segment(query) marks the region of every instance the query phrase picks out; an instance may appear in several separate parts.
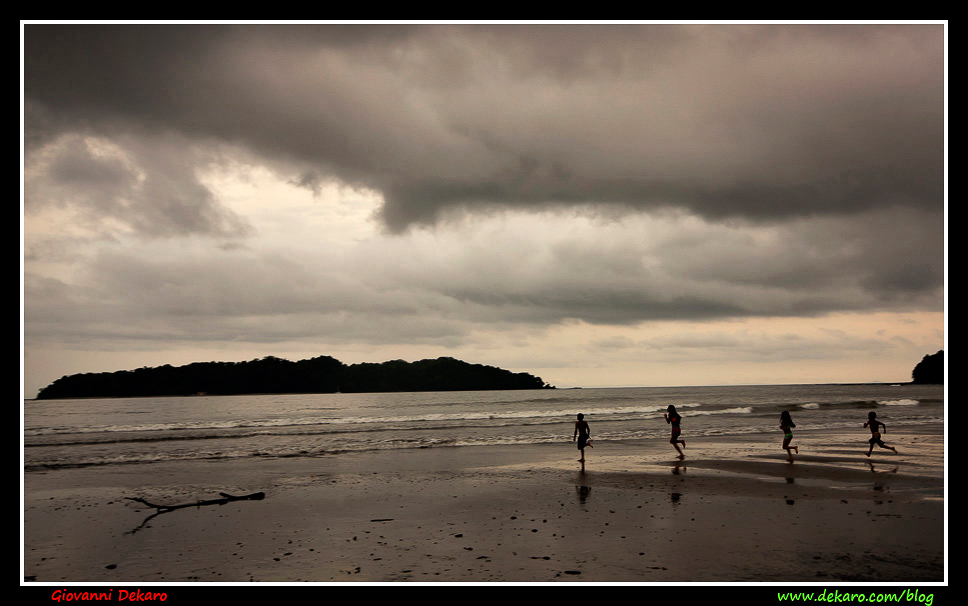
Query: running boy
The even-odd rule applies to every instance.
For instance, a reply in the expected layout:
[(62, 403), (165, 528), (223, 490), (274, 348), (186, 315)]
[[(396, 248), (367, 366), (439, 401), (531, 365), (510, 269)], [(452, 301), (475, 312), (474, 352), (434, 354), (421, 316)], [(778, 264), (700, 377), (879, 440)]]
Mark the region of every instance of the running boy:
[(885, 444), (881, 439), (881, 433), (879, 429), (881, 427), (886, 434), (886, 425), (876, 419), (876, 413), (872, 411), (868, 413), (868, 421), (864, 423), (864, 427), (870, 427), (872, 436), (869, 442), (870, 446), (866, 455), (870, 458), (875, 444), (882, 448), (891, 450), (895, 453), (897, 453), (896, 448)]

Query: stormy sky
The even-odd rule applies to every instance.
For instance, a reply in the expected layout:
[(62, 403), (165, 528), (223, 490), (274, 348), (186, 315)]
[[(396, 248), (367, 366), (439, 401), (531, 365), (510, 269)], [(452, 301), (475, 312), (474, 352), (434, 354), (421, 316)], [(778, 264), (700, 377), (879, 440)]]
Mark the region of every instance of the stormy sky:
[(946, 337), (946, 24), (59, 24), (22, 22), (22, 329), (25, 397), (66, 374), (200, 361), (331, 355), (347, 363), (447, 356), (535, 374), (558, 386), (905, 381), (920, 357), (944, 348)]

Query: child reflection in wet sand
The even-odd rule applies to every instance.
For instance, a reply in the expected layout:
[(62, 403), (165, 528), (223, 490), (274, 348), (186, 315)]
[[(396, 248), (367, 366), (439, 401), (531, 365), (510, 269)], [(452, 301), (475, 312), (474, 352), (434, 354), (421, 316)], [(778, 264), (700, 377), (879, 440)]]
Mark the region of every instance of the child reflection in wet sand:
[(897, 453), (896, 448), (885, 444), (881, 439), (881, 433), (879, 428), (883, 428), (885, 434), (886, 432), (886, 425), (876, 419), (876, 413), (872, 411), (868, 413), (868, 421), (863, 424), (865, 428), (870, 427), (871, 433), (872, 435), (869, 441), (869, 449), (865, 456), (871, 457), (872, 452), (875, 444), (882, 448), (891, 450), (895, 453)]

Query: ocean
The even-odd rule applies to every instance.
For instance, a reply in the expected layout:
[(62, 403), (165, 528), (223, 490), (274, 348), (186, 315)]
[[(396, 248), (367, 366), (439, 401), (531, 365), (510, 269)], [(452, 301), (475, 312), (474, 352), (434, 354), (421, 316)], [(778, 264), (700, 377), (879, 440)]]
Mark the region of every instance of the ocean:
[(667, 440), (669, 429), (662, 414), (671, 403), (682, 416), (683, 437), (688, 440), (705, 436), (779, 432), (777, 423), (782, 410), (789, 410), (799, 430), (856, 427), (862, 440), (867, 412), (874, 409), (889, 428), (944, 422), (944, 387), (934, 385), (828, 384), (798, 385), (557, 389), (548, 390), (345, 394), (292, 394), (60, 400), (27, 400), (23, 402), (23, 462), (25, 474), (80, 467), (149, 465), (161, 461), (212, 461), (261, 457), (332, 457), (362, 451), (489, 446), (571, 442), (576, 413), (584, 413), (595, 442), (650, 439)]

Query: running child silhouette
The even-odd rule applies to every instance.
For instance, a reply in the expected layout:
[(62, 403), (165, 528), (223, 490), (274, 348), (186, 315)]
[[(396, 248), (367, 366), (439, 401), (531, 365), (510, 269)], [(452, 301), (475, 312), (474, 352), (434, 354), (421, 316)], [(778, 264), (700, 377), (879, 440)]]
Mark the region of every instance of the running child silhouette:
[(581, 459), (578, 460), (584, 465), (585, 459), (584, 450), (586, 446), (593, 448), (593, 446), (590, 441), (590, 431), (589, 424), (584, 420), (584, 416), (582, 413), (578, 413), (573, 436), (573, 441), (577, 440), (577, 447), (581, 454)]
[(672, 425), (670, 442), (679, 454), (679, 459), (684, 459), (684, 454), (678, 445), (681, 444), (684, 449), (687, 443), (683, 440), (679, 440), (679, 436), (681, 432), (680, 425), (682, 417), (677, 412), (673, 405), (669, 405), (667, 411), (664, 415), (666, 422)]
[(896, 448), (885, 444), (881, 439), (881, 433), (879, 428), (882, 428), (886, 434), (886, 425), (876, 419), (876, 413), (872, 411), (868, 413), (868, 421), (863, 424), (865, 428), (870, 427), (872, 436), (869, 442), (869, 449), (866, 455), (870, 458), (875, 444), (882, 448), (891, 450), (895, 453), (897, 453)]
[(793, 459), (791, 449), (798, 454), (798, 447), (790, 444), (793, 438), (792, 428), (796, 427), (788, 411), (783, 411), (781, 415), (779, 428), (784, 432), (784, 438), (782, 448), (786, 450), (788, 454), (788, 460), (792, 461)]

